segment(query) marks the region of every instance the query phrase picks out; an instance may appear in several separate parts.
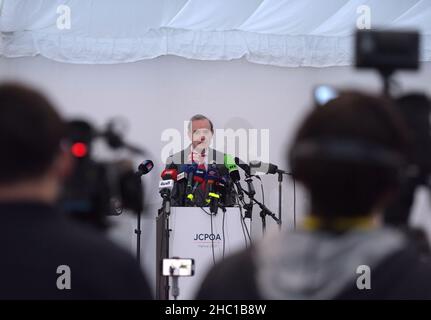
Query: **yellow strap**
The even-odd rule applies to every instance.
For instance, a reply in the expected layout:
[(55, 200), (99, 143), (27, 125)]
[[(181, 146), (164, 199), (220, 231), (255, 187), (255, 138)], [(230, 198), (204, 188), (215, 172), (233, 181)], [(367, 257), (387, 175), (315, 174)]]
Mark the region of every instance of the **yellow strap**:
[(373, 217), (363, 216), (351, 218), (342, 217), (344, 218), (323, 219), (319, 217), (313, 216), (307, 216), (304, 221), (303, 225), (305, 229), (311, 231), (325, 228), (339, 231), (343, 231), (351, 229), (369, 229), (373, 228)]
[(212, 192), (211, 191), (208, 195), (208, 196), (219, 199), (220, 197), (220, 195)]

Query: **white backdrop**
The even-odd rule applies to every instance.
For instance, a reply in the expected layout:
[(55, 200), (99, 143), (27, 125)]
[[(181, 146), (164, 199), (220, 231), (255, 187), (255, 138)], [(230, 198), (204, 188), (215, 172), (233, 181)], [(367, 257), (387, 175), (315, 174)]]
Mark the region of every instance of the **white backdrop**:
[[(372, 72), (357, 72), (349, 67), (334, 67), (322, 69), (308, 68), (283, 68), (253, 64), (243, 60), (210, 62), (191, 60), (170, 56), (133, 63), (114, 65), (78, 65), (58, 63), (41, 57), (33, 57), (10, 59), (0, 58), (0, 80), (20, 80), (42, 89), (54, 102), (66, 117), (84, 115), (100, 126), (113, 116), (122, 115), (130, 120), (129, 140), (149, 150), (149, 158), (155, 159), (156, 167), (144, 180), (147, 192), (146, 197), (149, 206), (144, 224), (143, 247), (146, 270), (152, 278), (155, 271), (155, 237), (153, 221), (160, 202), (157, 187), (162, 164), (159, 159), (160, 151), (164, 144), (159, 137), (165, 128), (177, 128), (182, 131), (183, 122), (196, 112), (208, 115), (219, 129), (226, 126), (265, 129), (270, 129), (270, 160), (286, 169), (284, 154), (285, 149), (300, 121), (309, 108), (312, 88), (318, 84), (326, 83), (343, 87), (353, 86), (376, 91), (380, 88), (379, 78)], [(419, 73), (404, 73), (398, 77), (405, 91), (413, 89), (426, 91), (431, 94), (429, 83), (431, 75), (431, 64), (425, 64)], [(134, 218), (125, 216), (117, 220), (120, 224), (114, 231), (116, 239), (130, 249), (134, 246)], [(431, 215), (426, 191), (419, 194), (414, 217), (415, 223), (424, 225), (431, 233)], [(286, 180), (284, 184), (283, 217), (285, 227), (292, 227), (293, 211), (293, 193), (291, 181)], [(267, 206), (276, 211), (277, 207), (277, 180), (275, 176), (265, 176)], [(297, 215), (302, 215), (307, 207), (303, 192), (297, 191)], [(257, 209), (254, 213), (253, 237), (260, 237), (260, 223)]]

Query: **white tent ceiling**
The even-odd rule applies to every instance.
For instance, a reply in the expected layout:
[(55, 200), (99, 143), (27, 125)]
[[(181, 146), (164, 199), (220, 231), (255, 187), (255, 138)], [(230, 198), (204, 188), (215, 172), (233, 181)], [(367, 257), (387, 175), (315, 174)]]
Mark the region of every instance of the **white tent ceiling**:
[[(0, 55), (11, 57), (41, 55), (59, 61), (73, 63), (121, 63), (153, 58), (169, 54), (195, 59), (210, 60), (229, 60), (243, 57), (252, 62), (282, 66), (310, 66), (319, 67), (351, 64), (352, 56), (352, 36), (362, 12), (357, 9), (364, 5), (370, 8), (371, 27), (416, 28), (422, 32), (422, 61), (431, 61), (431, 0), (252, 0), (56, 0), (0, 0)], [(70, 9), (70, 29), (58, 29), (57, 20), (61, 15), (57, 10), (60, 5), (67, 5)]]

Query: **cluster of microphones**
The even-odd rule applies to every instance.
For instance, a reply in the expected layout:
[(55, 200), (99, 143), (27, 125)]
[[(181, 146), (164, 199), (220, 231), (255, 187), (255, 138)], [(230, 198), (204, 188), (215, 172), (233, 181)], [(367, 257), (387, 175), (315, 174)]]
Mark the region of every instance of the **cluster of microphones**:
[[(243, 169), (247, 178), (258, 172), (265, 174), (273, 174), (284, 171), (278, 169), (275, 165), (263, 163), (259, 161), (255, 161), (248, 164), (240, 160), (229, 155), (225, 155), (223, 166), (217, 165), (215, 162), (209, 163), (207, 167), (195, 163), (178, 165), (169, 165), (161, 174), (161, 180), (159, 184), (159, 191), (163, 201), (163, 208), (165, 212), (170, 213), (171, 199), (175, 198), (175, 204), (188, 207), (203, 206), (208, 207), (211, 214), (217, 214), (219, 208), (223, 209), (227, 206), (232, 206), (236, 203), (233, 199), (237, 197), (239, 201), (243, 202), (244, 194), (250, 195), (247, 191), (243, 189), (240, 182), (241, 178), (238, 168)], [(177, 186), (181, 192), (174, 193), (173, 189)], [(199, 189), (203, 190), (198, 192)]]
[[(208, 164), (207, 168), (203, 165), (198, 165), (197, 163), (183, 164), (179, 166), (173, 165), (167, 167), (161, 174), (162, 179), (159, 184), (159, 190), (165, 204), (169, 206), (175, 184), (181, 186), (179, 194), (176, 194), (176, 202), (188, 207), (199, 206), (208, 206), (211, 213), (217, 213), (218, 208), (226, 205), (225, 201), (229, 186), (232, 181), (239, 180), (239, 174), (235, 164), (229, 172), (229, 176), (221, 173), (217, 164), (214, 162)], [(200, 194), (205, 196), (205, 199), (199, 199), (199, 195), (196, 194), (198, 189), (203, 189)], [(225, 160), (226, 168), (230, 158), (226, 155)]]

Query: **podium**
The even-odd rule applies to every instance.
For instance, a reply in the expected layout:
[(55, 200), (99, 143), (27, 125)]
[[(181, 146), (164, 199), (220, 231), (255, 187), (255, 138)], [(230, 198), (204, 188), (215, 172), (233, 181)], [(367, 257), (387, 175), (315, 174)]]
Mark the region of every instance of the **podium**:
[[(250, 231), (250, 223), (249, 219), (242, 220), (240, 209), (236, 207), (227, 207), (225, 213), (219, 208), (217, 215), (211, 215), (208, 208), (184, 207), (172, 207), (170, 215), (167, 220), (163, 213), (159, 214), (157, 221), (157, 267), (157, 290), (156, 295), (158, 299), (173, 299), (170, 290), (168, 296), (166, 288), (169, 284), (169, 278), (161, 275), (161, 260), (166, 257), (193, 258), (195, 262), (195, 275), (190, 277), (179, 277), (180, 294), (178, 299), (182, 300), (194, 298), (205, 276), (215, 262), (219, 262), (229, 255), (246, 247), (246, 243), (250, 244), (246, 229)], [(169, 247), (167, 247), (166, 236), (169, 228)]]

